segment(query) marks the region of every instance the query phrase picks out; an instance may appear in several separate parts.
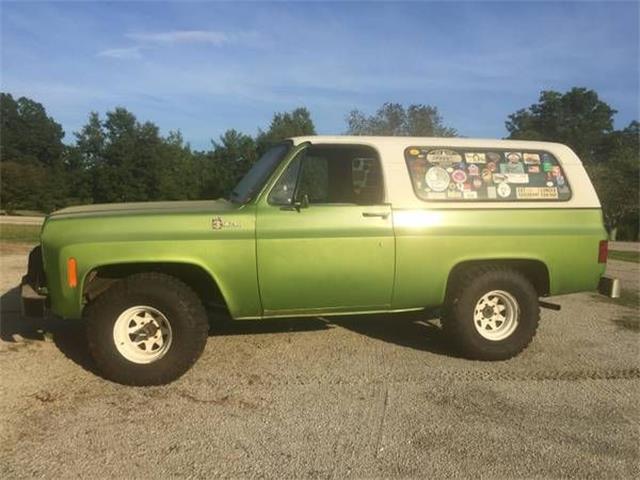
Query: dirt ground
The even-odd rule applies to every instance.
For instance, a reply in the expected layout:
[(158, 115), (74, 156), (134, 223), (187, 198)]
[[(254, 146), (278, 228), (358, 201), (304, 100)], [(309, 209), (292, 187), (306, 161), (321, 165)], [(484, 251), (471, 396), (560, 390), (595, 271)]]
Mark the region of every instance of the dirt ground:
[[(453, 356), (436, 323), (410, 315), (253, 322), (241, 322), (214, 330), (202, 358), (182, 379), (165, 387), (133, 388), (111, 383), (97, 376), (86, 351), (81, 325), (57, 320), (37, 323), (20, 320), (17, 286), (26, 266), (27, 245), (0, 246), (1, 337), (0, 346), (0, 478), (146, 478), (171, 475), (183, 477), (356, 478), (465, 477), (506, 478), (638, 478), (640, 451), (640, 349), (637, 307), (616, 305), (588, 293), (554, 298), (563, 308), (561, 312), (544, 310), (537, 338), (521, 356), (506, 362), (490, 363), (472, 362)], [(640, 275), (638, 263), (612, 262), (609, 268), (623, 279), (625, 289), (638, 291)]]

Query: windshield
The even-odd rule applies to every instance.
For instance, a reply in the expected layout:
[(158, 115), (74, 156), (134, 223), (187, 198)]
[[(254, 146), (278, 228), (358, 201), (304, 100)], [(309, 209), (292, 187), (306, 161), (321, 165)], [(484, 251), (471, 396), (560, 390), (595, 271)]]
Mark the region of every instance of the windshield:
[(252, 200), (255, 194), (259, 192), (263, 185), (292, 146), (292, 142), (283, 142), (269, 149), (252, 167), (248, 172), (235, 187), (232, 192), (230, 198), (232, 202), (244, 204)]

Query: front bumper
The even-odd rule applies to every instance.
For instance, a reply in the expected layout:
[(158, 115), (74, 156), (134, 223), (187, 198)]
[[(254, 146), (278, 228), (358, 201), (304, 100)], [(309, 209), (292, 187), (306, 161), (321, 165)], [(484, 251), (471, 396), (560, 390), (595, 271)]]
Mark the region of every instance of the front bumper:
[(605, 276), (601, 276), (598, 286), (598, 292), (611, 298), (619, 298), (620, 296), (621, 287), (619, 279), (611, 277)]
[(29, 255), (27, 274), (22, 278), (21, 287), (21, 306), (23, 316), (28, 317), (43, 318), (46, 314), (48, 303), (48, 298), (46, 294), (46, 283), (42, 259), (42, 255), (41, 246), (33, 248)]
[(28, 283), (22, 283), (21, 288), (21, 307), (23, 317), (38, 318), (42, 318), (46, 315), (47, 307), (47, 296), (39, 293)]

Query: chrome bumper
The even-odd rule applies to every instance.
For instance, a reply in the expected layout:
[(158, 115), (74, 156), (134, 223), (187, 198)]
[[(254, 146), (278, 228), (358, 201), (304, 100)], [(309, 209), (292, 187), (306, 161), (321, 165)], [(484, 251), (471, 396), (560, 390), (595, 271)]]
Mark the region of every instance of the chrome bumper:
[(611, 298), (620, 298), (621, 285), (619, 279), (606, 276), (600, 278), (598, 286), (598, 292)]

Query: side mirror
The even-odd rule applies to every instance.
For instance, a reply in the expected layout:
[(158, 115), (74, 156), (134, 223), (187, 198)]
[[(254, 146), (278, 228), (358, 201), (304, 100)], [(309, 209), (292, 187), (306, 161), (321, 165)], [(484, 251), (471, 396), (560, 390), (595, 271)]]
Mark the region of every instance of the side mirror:
[(307, 194), (304, 194), (301, 199), (297, 200), (294, 201), (293, 205), (297, 211), (300, 211), (300, 209), (308, 208), (309, 206), (309, 198)]

